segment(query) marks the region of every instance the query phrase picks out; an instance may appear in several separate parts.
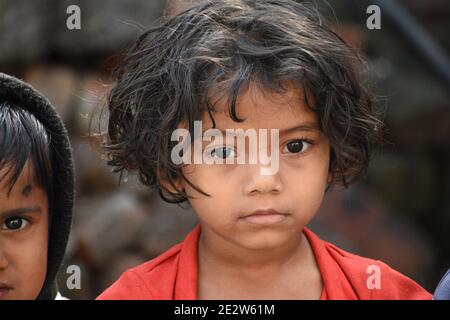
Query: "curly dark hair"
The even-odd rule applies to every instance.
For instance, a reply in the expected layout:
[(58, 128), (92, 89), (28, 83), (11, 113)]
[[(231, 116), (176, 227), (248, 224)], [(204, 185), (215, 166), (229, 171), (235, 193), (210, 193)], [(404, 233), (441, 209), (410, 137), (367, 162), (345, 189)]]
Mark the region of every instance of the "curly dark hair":
[[(143, 33), (127, 53), (116, 70), (117, 82), (110, 92), (107, 102), (110, 114), (108, 129), (108, 140), (104, 146), (110, 164), (116, 172), (137, 172), (142, 183), (158, 190), (163, 200), (173, 203), (180, 203), (189, 199), (184, 190), (180, 190), (175, 182), (181, 178), (203, 194), (208, 195), (189, 182), (181, 171), (181, 167), (170, 160), (171, 149), (175, 145), (170, 136), (180, 122), (187, 123), (192, 133), (194, 120), (200, 120), (204, 112), (208, 112), (215, 127), (213, 115), (214, 107), (209, 100), (210, 92), (220, 87), (227, 93), (230, 118), (237, 122), (243, 122), (236, 116), (236, 100), (242, 88), (252, 81), (262, 88), (279, 92), (285, 91), (284, 82), (292, 83), (303, 90), (305, 99), (311, 93), (315, 99), (315, 106), (308, 106), (318, 115), (320, 130), (328, 137), (330, 144), (330, 169), (333, 179), (329, 186), (338, 184), (346, 188), (364, 175), (375, 150), (381, 145), (382, 125), (378, 112), (360, 77), (363, 61), (355, 50), (351, 48), (335, 33), (328, 27), (320, 14), (308, 5), (287, 0), (211, 0), (190, 8), (172, 17), (164, 19), (160, 25)], [(173, 187), (170, 191), (162, 185), (162, 179)]]

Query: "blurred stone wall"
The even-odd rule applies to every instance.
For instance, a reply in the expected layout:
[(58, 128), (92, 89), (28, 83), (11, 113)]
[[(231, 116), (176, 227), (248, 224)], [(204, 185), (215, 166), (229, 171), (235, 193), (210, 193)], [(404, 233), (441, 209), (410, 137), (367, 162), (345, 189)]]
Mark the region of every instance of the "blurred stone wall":
[[(22, 0), (0, 0), (0, 59), (2, 64), (7, 66), (11, 64), (22, 65), (55, 57), (77, 65), (83, 65), (82, 61), (76, 61), (84, 57), (101, 56), (108, 56), (122, 51), (141, 31), (153, 25), (163, 12), (164, 0), (97, 0), (93, 1), (85, 0), (36, 0), (32, 1)], [(66, 22), (70, 15), (66, 11), (70, 5), (77, 5), (81, 11), (81, 30), (69, 30), (66, 26)]]
[[(118, 179), (105, 164), (97, 141), (88, 137), (99, 131), (98, 120), (102, 123), (100, 131), (104, 130), (108, 115), (104, 103), (108, 88), (112, 81), (109, 76), (117, 61), (115, 57), (127, 48), (142, 30), (156, 23), (163, 11), (164, 1), (151, 0), (103, 1), (56, 1), (40, 0), (34, 1), (0, 0), (0, 71), (18, 76), (31, 84), (49, 98), (63, 119), (68, 129), (73, 147), (76, 172), (76, 198), (73, 227), (64, 264), (59, 276), (60, 288), (63, 295), (73, 299), (89, 299), (94, 298), (121, 275), (124, 270), (157, 256), (171, 246), (181, 241), (198, 221), (192, 210), (162, 202), (155, 193), (139, 185), (135, 176), (130, 176), (119, 184)], [(81, 9), (81, 30), (67, 30), (66, 25), (66, 7), (76, 3)], [(68, 290), (65, 283), (70, 275), (65, 272), (70, 265), (78, 265), (81, 269), (81, 290)]]

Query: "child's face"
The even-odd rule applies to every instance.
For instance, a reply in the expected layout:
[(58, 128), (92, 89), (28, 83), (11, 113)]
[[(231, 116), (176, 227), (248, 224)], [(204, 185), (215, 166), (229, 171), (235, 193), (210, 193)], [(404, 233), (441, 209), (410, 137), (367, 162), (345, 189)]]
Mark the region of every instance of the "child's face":
[[(329, 178), (329, 154), (330, 148), (328, 140), (319, 130), (297, 131), (282, 133), (284, 129), (292, 128), (307, 122), (314, 124), (318, 128), (318, 120), (316, 114), (307, 108), (303, 100), (303, 93), (292, 87), (281, 96), (275, 93), (262, 92), (254, 86), (250, 86), (249, 90), (239, 96), (237, 107), (237, 116), (246, 120), (240, 123), (235, 122), (229, 117), (224, 100), (217, 102), (218, 112), (213, 115), (218, 129), (265, 129), (279, 129), (279, 167), (276, 173), (271, 175), (261, 175), (261, 164), (190, 164), (183, 167), (183, 172), (188, 179), (211, 197), (204, 196), (184, 181), (180, 182), (188, 195), (196, 197), (189, 201), (199, 217), (205, 234), (214, 234), (217, 239), (225, 240), (240, 246), (252, 249), (275, 248), (295, 238), (315, 214), (321, 204)], [(265, 221), (259, 218), (243, 218), (255, 211), (273, 209), (286, 215), (272, 217), (274, 221)], [(212, 122), (207, 114), (203, 118), (203, 131), (212, 127)], [(265, 154), (271, 154), (270, 134), (268, 133), (268, 150)], [(304, 139), (311, 140), (313, 144), (298, 141)], [(211, 142), (204, 142), (203, 146), (208, 146)]]
[[(46, 192), (37, 186), (32, 178), (30, 165), (27, 164), (8, 197), (8, 186), (5, 178), (0, 184), (0, 299), (35, 299), (42, 288), (46, 276), (47, 260), (48, 228), (48, 201)], [(0, 178), (7, 170), (3, 167), (0, 171)]]

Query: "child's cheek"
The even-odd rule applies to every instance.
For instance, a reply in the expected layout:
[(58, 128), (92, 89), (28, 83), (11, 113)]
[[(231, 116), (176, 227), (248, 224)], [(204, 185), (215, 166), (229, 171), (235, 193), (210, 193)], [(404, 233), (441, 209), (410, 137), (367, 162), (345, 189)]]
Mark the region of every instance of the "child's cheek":
[(23, 295), (22, 299), (34, 299), (37, 297), (43, 286), (46, 274), (47, 266), (47, 250), (42, 248), (43, 249), (34, 253), (29, 252), (28, 257), (26, 261), (24, 261), (24, 268), (23, 272), (26, 272), (27, 277), (22, 278), (26, 280), (22, 282), (23, 290)]
[(14, 252), (16, 258), (15, 259), (14, 267), (16, 268), (15, 273), (18, 278), (17, 285), (12, 293), (14, 294), (14, 299), (22, 299), (29, 300), (36, 299), (42, 288), (45, 280), (47, 268), (48, 240), (48, 229), (46, 221), (42, 221), (42, 225), (34, 226), (36, 228), (29, 233), (27, 239), (21, 239), (20, 243)]

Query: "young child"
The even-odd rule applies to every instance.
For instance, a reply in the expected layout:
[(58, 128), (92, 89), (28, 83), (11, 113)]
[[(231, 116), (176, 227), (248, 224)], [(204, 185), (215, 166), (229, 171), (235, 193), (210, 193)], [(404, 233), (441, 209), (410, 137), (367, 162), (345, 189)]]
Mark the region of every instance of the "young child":
[(71, 151), (67, 134), (62, 122), (56, 112), (47, 100), (30, 86), (15, 78), (0, 73), (0, 299), (16, 300), (31, 299), (54, 299), (61, 296), (57, 293), (55, 279), (64, 254), (70, 229), (74, 191), (74, 178)]
[[(142, 182), (158, 191), (164, 200), (174, 203), (188, 202), (198, 215), (200, 223), (184, 240), (153, 260), (127, 271), (97, 299), (431, 299), (431, 295), (417, 284), (381, 262), (353, 255), (320, 239), (306, 227), (319, 208), (327, 190), (334, 185), (349, 186), (364, 175), (373, 151), (380, 143), (382, 125), (374, 107), (358, 76), (359, 58), (338, 36), (325, 26), (322, 17), (302, 4), (286, 0), (212, 0), (188, 9), (141, 36), (117, 70), (117, 83), (110, 94), (108, 104), (110, 113), (107, 149), (111, 165), (119, 171), (137, 172)], [(272, 172), (266, 172), (268, 161), (222, 162), (226, 160), (246, 159), (235, 145), (235, 139), (249, 141), (243, 149), (249, 157), (268, 146)], [(255, 135), (261, 143), (263, 129), (277, 133), (268, 145), (255, 144)], [(232, 140), (219, 138), (222, 132), (235, 133)], [(178, 152), (180, 136), (184, 147)]]

